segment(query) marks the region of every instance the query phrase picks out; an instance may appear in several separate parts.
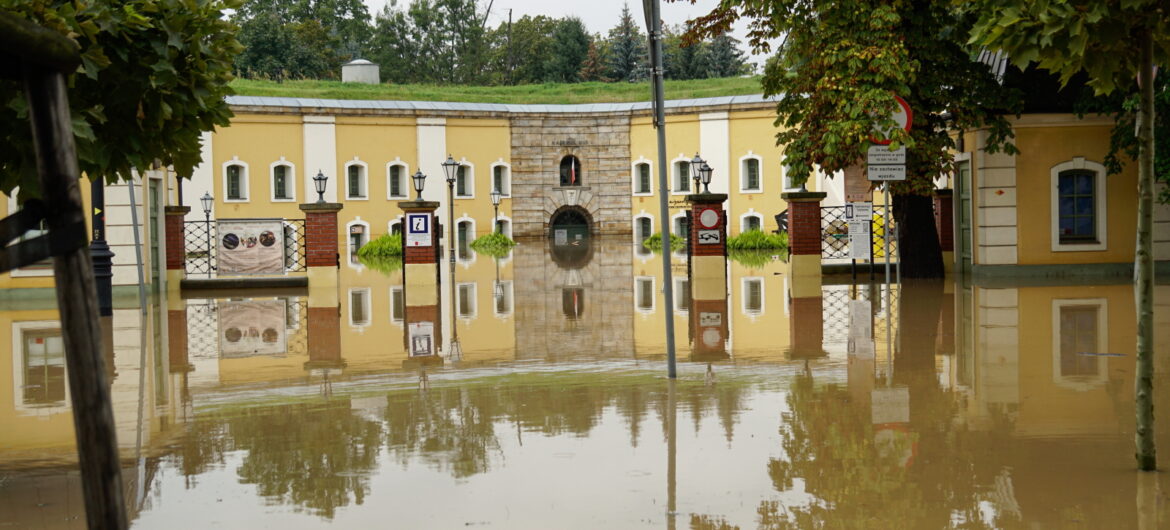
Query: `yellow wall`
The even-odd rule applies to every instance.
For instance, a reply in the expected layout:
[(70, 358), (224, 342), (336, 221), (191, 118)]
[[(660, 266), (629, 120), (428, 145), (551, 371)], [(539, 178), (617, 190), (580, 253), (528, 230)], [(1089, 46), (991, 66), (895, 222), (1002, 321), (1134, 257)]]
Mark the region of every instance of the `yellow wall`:
[[(470, 239), (489, 233), (492, 229), (493, 209), (490, 198), (492, 186), (492, 164), (499, 162), (510, 164), (511, 135), (508, 119), (448, 119), (446, 129), (448, 151), (459, 161), (465, 160), (474, 166), (474, 199), (455, 199), (454, 217), (457, 224), (462, 216), (474, 218), (476, 232)], [(511, 198), (500, 200), (500, 215), (511, 218)]]
[[(783, 190), (783, 177), (782, 168), (783, 148), (776, 145), (775, 135), (779, 130), (773, 124), (776, 112), (768, 110), (731, 113), (729, 126), (730, 166), (720, 178), (730, 178), (729, 236), (739, 234), (741, 230), (740, 217), (752, 210), (761, 215), (763, 231), (770, 232), (776, 229), (774, 216), (787, 208), (787, 202), (779, 198)], [(740, 159), (750, 153), (760, 157), (761, 170), (760, 174), (762, 193), (744, 193), (740, 191), (743, 174), (743, 165)], [(815, 180), (810, 178), (809, 189), (813, 189)]]
[[(239, 114), (232, 121), (232, 125), (225, 128), (217, 128), (213, 137), (213, 157), (211, 162), (212, 194), (215, 198), (215, 217), (220, 218), (298, 218), (303, 217), (296, 204), (306, 201), (303, 181), (309, 173), (316, 174), (317, 168), (303, 168), (303, 132), (300, 117)], [(224, 188), (224, 164), (236, 158), (248, 165), (248, 202), (225, 202), (226, 194)], [(270, 165), (282, 158), (295, 167), (294, 186), (296, 201), (286, 202), (272, 202), (271, 181)]]

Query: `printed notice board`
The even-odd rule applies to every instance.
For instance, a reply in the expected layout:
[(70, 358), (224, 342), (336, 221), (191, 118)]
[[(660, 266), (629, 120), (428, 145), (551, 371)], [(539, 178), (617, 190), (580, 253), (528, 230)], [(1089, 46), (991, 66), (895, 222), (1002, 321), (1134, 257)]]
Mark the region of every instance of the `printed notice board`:
[(406, 247), (427, 247), (432, 246), (432, 216), (428, 213), (411, 213), (406, 216), (407, 233), (406, 234)]

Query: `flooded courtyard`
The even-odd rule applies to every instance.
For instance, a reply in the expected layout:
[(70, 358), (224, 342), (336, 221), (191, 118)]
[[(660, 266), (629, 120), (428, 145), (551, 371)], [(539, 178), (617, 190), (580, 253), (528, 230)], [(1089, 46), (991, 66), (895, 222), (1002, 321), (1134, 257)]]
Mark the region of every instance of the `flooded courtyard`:
[[(1134, 301), (1132, 285), (982, 285), (956, 280), (885, 285), (827, 278), (818, 296), (793, 298), (781, 256), (760, 255), (729, 262), (723, 298), (693, 297), (685, 255), (671, 255), (675, 307), (662, 307), (662, 256), (620, 237), (558, 247), (534, 240), (497, 259), (461, 249), (452, 274), (444, 261), (437, 305), (419, 305), (400, 268), (382, 272), (353, 261), (340, 266), (340, 309), (314, 307), (312, 291), (208, 293), (187, 290), (180, 300), (155, 295), (145, 310), (123, 299), (109, 323), (108, 360), (128, 511), (134, 528), (457, 528), (1053, 528), (1160, 528), (1170, 524), (1170, 481), (1163, 473), (1137, 474), (1133, 458)], [(53, 301), (29, 301), (0, 309), (0, 496), (0, 528), (83, 528), (85, 524), (58, 316)], [(1170, 287), (1157, 287), (1158, 411), (1169, 411)], [(680, 378), (666, 379), (665, 314), (673, 317)], [(1170, 417), (1157, 423), (1160, 447), (1170, 448)], [(414, 326), (421, 311), (436, 322), (424, 335)]]

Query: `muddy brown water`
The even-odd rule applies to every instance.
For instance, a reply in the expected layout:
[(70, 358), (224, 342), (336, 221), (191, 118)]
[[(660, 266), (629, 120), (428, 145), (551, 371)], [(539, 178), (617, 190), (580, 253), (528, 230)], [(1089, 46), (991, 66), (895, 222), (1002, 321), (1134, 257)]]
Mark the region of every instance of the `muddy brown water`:
[[(668, 308), (662, 299), (661, 257), (627, 241), (600, 239), (583, 249), (524, 244), (505, 257), (460, 256), (453, 281), (421, 296), (396, 273), (343, 264), (338, 308), (312, 307), (317, 294), (153, 301), (144, 323), (137, 308), (118, 308), (110, 327), (112, 348), (107, 354), (128, 507), (134, 528), (756, 528), (1164, 528), (1170, 525), (1170, 486), (1164, 473), (1138, 474), (1133, 462), (1133, 294), (1130, 285), (982, 286), (956, 279), (885, 286), (824, 284), (818, 297), (791, 299), (781, 256), (761, 255), (730, 263), (721, 300), (690, 296), (712, 291), (688, 284), (685, 258), (672, 257), (676, 302)], [(0, 311), (0, 528), (82, 528), (84, 520), (56, 312), (49, 303), (27, 303)], [(675, 320), (680, 376), (674, 383), (665, 379), (665, 314)], [(1158, 287), (1156, 315), (1159, 353), (1170, 344), (1170, 289)], [(1159, 355), (1156, 385), (1164, 389), (1170, 356)], [(1157, 423), (1160, 447), (1170, 447), (1169, 419)], [(1170, 411), (1169, 391), (1161, 391), (1157, 410)]]

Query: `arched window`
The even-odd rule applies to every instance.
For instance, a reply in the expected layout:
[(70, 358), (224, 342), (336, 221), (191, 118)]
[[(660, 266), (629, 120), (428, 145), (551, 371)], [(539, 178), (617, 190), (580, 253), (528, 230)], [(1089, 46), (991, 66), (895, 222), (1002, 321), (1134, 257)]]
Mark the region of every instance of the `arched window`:
[(762, 190), (761, 168), (760, 159), (751, 155), (742, 159), (741, 166), (741, 191), (746, 192), (757, 192)]
[(249, 197), (248, 190), (248, 181), (247, 166), (237, 160), (233, 161), (225, 165), (224, 172), (225, 201), (247, 201)]
[(689, 159), (683, 158), (673, 161), (674, 173), (673, 175), (674, 193), (691, 193), (691, 164)]
[(454, 194), (456, 198), (474, 198), (474, 171), (470, 164), (463, 162), (458, 167), (456, 173), (456, 178)]
[(346, 184), (346, 195), (347, 199), (367, 199), (366, 164), (356, 160), (346, 165), (346, 173), (347, 177)]
[(510, 171), (508, 166), (502, 163), (498, 163), (492, 166), (492, 191), (498, 191), (504, 197), (510, 196)]
[(758, 231), (762, 230), (762, 220), (760, 216), (756, 214), (747, 214), (741, 218), (741, 232), (746, 232), (754, 230)]
[(408, 169), (404, 164), (398, 163), (391, 163), (387, 168), (387, 187), (389, 199), (401, 199), (408, 198), (410, 186), (408, 175)]
[(289, 163), (284, 163), (283, 160), (274, 164), (271, 169), (272, 201), (290, 201), (295, 200), (295, 173), (293, 168)]
[(647, 162), (639, 162), (634, 165), (633, 178), (633, 193), (636, 195), (647, 195), (652, 194), (652, 186), (651, 165)]
[(652, 230), (652, 219), (648, 216), (647, 216), (637, 218), (637, 237), (639, 242), (642, 242), (653, 235)]
[(581, 163), (578, 158), (573, 155), (568, 155), (562, 158), (559, 168), (560, 172), (560, 186), (578, 186), (582, 185), (582, 178)]
[(1051, 168), (1051, 228), (1052, 232), (1051, 251), (1088, 251), (1105, 250), (1107, 246), (1107, 226), (1105, 168), (1101, 164), (1076, 157), (1070, 161), (1059, 164)]
[(358, 252), (369, 240), (369, 225), (363, 221), (351, 221), (347, 226), (348, 237), (347, 242), (349, 259), (350, 265), (360, 265), (360, 261), (358, 257)]

